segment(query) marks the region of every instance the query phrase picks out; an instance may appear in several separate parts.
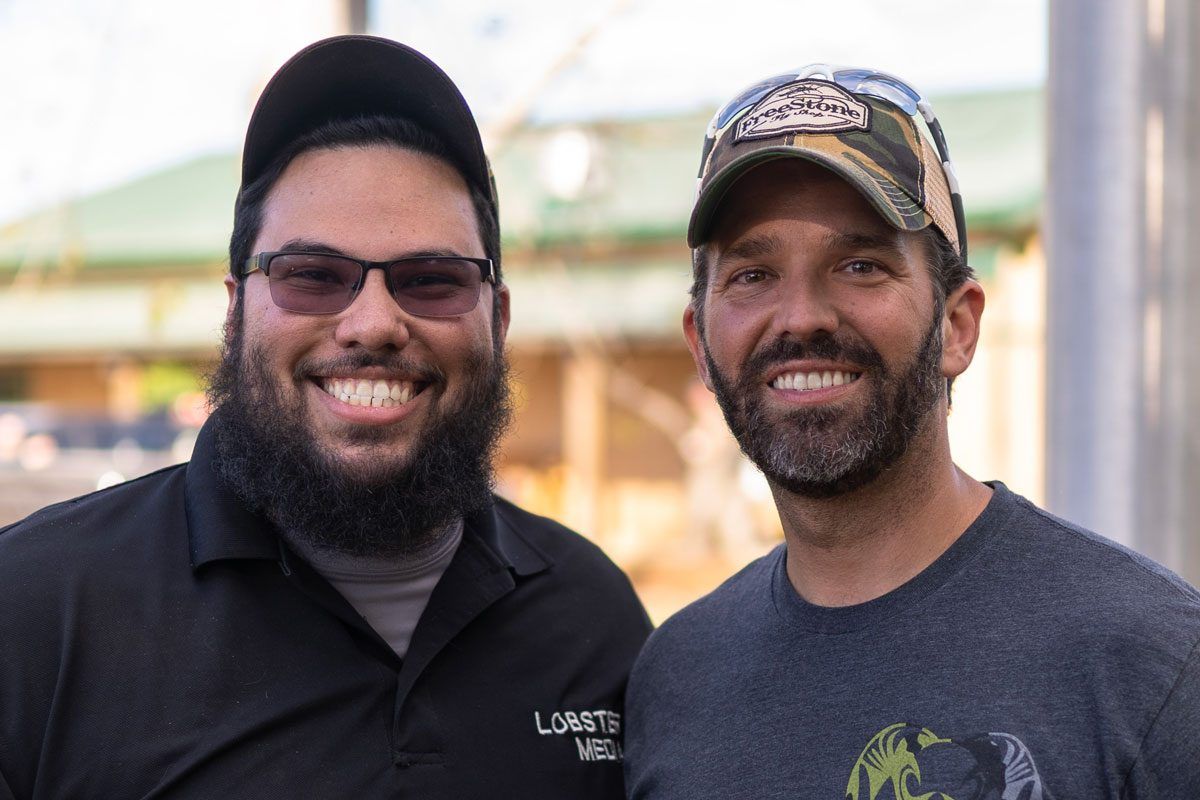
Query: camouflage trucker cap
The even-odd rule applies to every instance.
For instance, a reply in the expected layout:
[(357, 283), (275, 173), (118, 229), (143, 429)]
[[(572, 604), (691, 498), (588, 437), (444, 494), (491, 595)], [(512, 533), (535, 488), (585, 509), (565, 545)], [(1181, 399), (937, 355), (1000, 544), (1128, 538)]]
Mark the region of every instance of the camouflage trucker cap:
[[(745, 90), (718, 111), (707, 131), (698, 179), (697, 196), (687, 234), (689, 246), (695, 248), (708, 239), (716, 212), (729, 188), (753, 166), (780, 157), (798, 157), (825, 167), (855, 186), (890, 224), (901, 230), (917, 231), (933, 224), (965, 258), (965, 233), (957, 184), (939, 126), (925, 100), (912, 87), (885, 73), (856, 69), (836, 69), (815, 65), (759, 82)], [(918, 126), (914, 113), (921, 113), (940, 148), (936, 151)]]

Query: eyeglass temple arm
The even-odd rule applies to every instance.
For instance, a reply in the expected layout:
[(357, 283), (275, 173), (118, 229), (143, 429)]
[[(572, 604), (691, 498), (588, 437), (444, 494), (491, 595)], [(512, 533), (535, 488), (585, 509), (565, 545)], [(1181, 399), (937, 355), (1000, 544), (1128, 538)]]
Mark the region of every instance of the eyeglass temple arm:
[(237, 273), (238, 277), (245, 277), (257, 270), (262, 269), (266, 273), (260, 258), (256, 255), (252, 255), (243, 261)]

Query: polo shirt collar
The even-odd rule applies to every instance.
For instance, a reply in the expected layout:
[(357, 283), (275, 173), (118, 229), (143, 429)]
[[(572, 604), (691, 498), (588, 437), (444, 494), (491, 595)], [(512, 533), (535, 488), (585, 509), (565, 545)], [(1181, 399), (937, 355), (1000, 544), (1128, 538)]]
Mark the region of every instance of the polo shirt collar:
[[(192, 457), (186, 469), (186, 507), (192, 568), (196, 569), (210, 562), (231, 559), (279, 560), (281, 556), (280, 540), (272, 524), (261, 515), (250, 510), (216, 472), (214, 467), (216, 451), (214, 423), (210, 419), (200, 430)], [(532, 575), (549, 567), (553, 563), (546, 554), (525, 540), (494, 504), (466, 517), (463, 536), (474, 535), (507, 568), (519, 576)]]
[(473, 532), (484, 545), (495, 554), (499, 561), (516, 575), (525, 576), (535, 574), (551, 566), (552, 561), (548, 555), (527, 541), (498, 509), (497, 503), (493, 502), (487, 508), (465, 517), (464, 536)]
[(196, 569), (210, 562), (229, 559), (253, 559), (280, 560), (280, 546), (274, 528), (265, 518), (249, 509), (215, 471), (215, 424), (211, 419), (200, 429), (191, 460), (186, 467), (185, 500), (192, 568)]

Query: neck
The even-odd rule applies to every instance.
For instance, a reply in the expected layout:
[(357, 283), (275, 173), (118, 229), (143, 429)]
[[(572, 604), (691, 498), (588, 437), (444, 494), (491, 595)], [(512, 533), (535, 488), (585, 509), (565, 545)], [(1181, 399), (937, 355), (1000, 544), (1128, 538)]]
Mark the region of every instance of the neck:
[(787, 543), (787, 572), (792, 585), (805, 600), (820, 606), (847, 606), (869, 601), (894, 590), (929, 566), (956, 541), (986, 506), (992, 490), (969, 476), (952, 463), (944, 423), (929, 426), (930, 436), (917, 436), (904, 456), (869, 485), (836, 497), (816, 499), (798, 496), (773, 484), (772, 489)]
[(462, 533), (463, 521), (461, 517), (457, 517), (444, 525), (430, 530), (416, 539), (416, 544), (404, 548), (386, 547), (373, 554), (352, 553), (326, 546), (301, 533), (280, 528), (280, 535), (298, 555), (320, 571), (328, 569), (356, 572), (394, 571), (414, 567), (418, 568), (439, 558), (452, 541), (456, 544)]

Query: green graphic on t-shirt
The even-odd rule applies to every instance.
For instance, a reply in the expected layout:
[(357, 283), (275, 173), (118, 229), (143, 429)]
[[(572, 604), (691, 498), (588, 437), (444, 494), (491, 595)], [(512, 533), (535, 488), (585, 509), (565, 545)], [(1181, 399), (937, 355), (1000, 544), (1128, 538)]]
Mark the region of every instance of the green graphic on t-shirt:
[(846, 790), (846, 800), (1009, 800), (1053, 800), (1044, 789), (1029, 749), (1017, 737), (1003, 733), (974, 734), (959, 738), (942, 738), (928, 728), (897, 722), (885, 728), (871, 738), (854, 765)]

